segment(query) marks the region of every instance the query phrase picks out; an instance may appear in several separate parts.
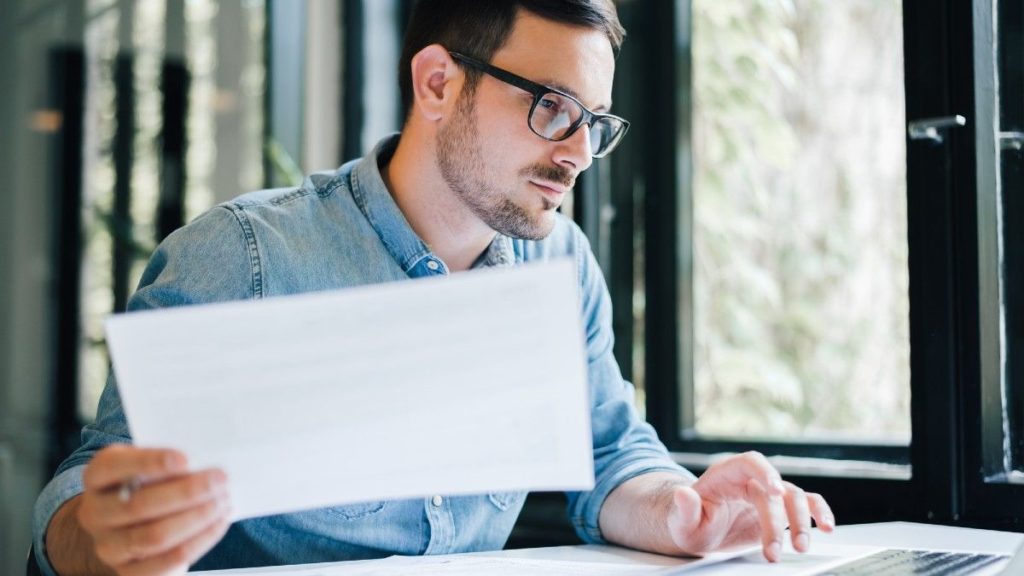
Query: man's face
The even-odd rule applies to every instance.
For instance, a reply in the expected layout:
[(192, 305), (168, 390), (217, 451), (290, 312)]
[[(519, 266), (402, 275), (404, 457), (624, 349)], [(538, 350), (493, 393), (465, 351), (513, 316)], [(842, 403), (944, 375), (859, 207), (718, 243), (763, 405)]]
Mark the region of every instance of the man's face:
[[(553, 229), (555, 212), (581, 172), (590, 166), (592, 159), (587, 125), (582, 127), (568, 139), (560, 142), (547, 141), (532, 132), (527, 122), (533, 98), (527, 92), (483, 74), (475, 88), (463, 91), (458, 100), (455, 112), (438, 131), (438, 165), (443, 178), (462, 203), (479, 219), (493, 230), (511, 237), (536, 240), (546, 237)], [(606, 111), (610, 105), (614, 63), (612, 48), (603, 32), (551, 22), (521, 10), (506, 45), (495, 54), (490, 63), (520, 76), (576, 96), (592, 111)]]

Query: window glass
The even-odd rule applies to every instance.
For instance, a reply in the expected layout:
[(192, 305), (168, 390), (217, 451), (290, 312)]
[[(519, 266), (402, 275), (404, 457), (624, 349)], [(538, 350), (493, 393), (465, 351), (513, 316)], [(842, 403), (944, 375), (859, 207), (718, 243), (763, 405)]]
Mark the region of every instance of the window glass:
[(693, 259), (694, 405), (690, 408), (697, 433), (705, 437), (908, 443), (910, 435), (909, 310), (902, 4), (899, 0), (692, 1), (693, 162), (693, 230)]
[[(109, 370), (102, 321), (117, 308), (116, 285), (124, 281), (128, 294), (135, 288), (150, 254), (160, 239), (161, 198), (179, 184), (184, 188), (180, 219), (190, 220), (219, 201), (263, 185), (262, 147), (265, 69), (263, 56), (265, 12), (262, 0), (235, 2), (158, 0), (92, 0), (86, 4), (84, 43), (86, 73), (83, 153), (83, 254), (81, 284), (81, 327), (78, 399), (79, 415), (87, 421), (92, 419)], [(119, 168), (128, 174), (128, 212), (121, 214), (115, 205)], [(167, 117), (169, 95), (184, 94), (184, 117)], [(129, 150), (117, 145), (119, 121), (130, 122)], [(166, 146), (183, 129), (183, 158)], [(126, 252), (128, 263), (123, 269), (115, 265), (117, 246)], [(130, 115), (118, 116), (119, 97), (130, 103)], [(119, 281), (119, 270), (128, 277)]]

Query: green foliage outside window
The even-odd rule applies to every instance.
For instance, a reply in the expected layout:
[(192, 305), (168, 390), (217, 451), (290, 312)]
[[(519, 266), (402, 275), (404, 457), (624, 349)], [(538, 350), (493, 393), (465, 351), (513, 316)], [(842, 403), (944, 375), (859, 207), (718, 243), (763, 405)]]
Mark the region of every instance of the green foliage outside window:
[(901, 2), (897, 0), (697, 0), (693, 1), (694, 266), (696, 427), (703, 435), (768, 438), (904, 441), (909, 440), (909, 312)]

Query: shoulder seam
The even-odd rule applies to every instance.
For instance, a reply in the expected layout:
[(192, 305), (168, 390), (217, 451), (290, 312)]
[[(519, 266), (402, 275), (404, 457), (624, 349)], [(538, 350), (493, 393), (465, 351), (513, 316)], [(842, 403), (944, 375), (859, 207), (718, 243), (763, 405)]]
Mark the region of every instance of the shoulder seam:
[(251, 221), (240, 206), (226, 204), (221, 206), (232, 214), (239, 225), (245, 240), (249, 258), (251, 270), (251, 287), (253, 299), (261, 299), (263, 295), (262, 265), (257, 243)]

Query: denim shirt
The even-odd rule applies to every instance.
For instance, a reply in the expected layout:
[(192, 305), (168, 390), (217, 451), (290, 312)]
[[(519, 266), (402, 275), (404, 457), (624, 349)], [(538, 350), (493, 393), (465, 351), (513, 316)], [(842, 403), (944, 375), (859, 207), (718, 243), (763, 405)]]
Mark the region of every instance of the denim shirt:
[[(128, 306), (129, 311), (223, 301), (252, 299), (449, 274), (446, 264), (414, 233), (383, 182), (377, 161), (393, 154), (398, 136), (384, 139), (372, 153), (333, 172), (310, 175), (298, 189), (256, 191), (214, 208), (168, 237), (155, 251)], [(439, 554), (500, 549), (504, 546), (524, 501), (526, 493), (495, 493), (478, 495), (371, 502), (244, 520), (232, 524), (224, 538), (193, 567), (209, 569), (376, 558), (391, 555)], [(596, 484), (592, 491), (568, 493), (568, 512), (579, 536), (588, 543), (602, 542), (597, 519), (608, 493), (630, 478), (652, 471), (669, 471), (693, 477), (673, 462), (651, 427), (640, 419), (633, 405), (634, 387), (623, 379), (613, 356), (610, 300), (605, 283), (584, 235), (572, 221), (558, 214), (552, 234), (540, 241), (526, 241), (498, 235), (473, 267), (502, 266), (569, 256), (577, 263), (581, 308), (586, 334)], [(112, 375), (101, 397), (95, 422), (83, 428), (81, 447), (63, 462), (36, 502), (34, 512), (34, 547), (43, 573), (55, 574), (45, 555), (45, 531), (54, 513), (63, 503), (83, 491), (82, 470), (93, 455), (107, 445), (132, 441), (115, 383)]]

